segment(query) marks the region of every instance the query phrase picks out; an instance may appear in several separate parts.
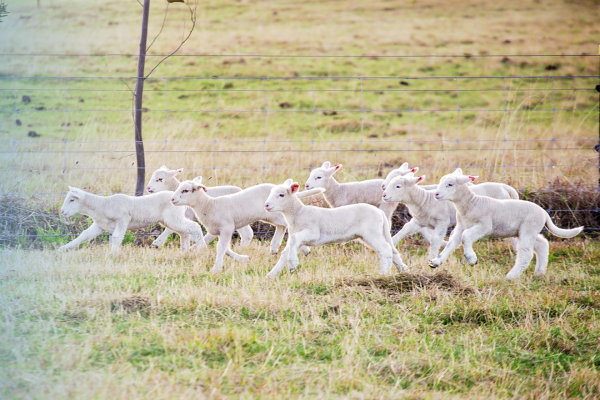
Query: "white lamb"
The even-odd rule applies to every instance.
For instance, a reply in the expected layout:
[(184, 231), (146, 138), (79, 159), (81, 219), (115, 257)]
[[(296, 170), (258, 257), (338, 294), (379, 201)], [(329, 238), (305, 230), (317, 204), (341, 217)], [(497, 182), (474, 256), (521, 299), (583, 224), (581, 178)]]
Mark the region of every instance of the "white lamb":
[[(290, 272), (295, 270), (299, 262), (298, 257), (298, 249), (302, 246), (319, 246), (331, 243), (342, 243), (359, 238), (380, 254), (380, 273), (386, 275), (390, 273), (392, 261), (401, 272), (407, 269), (393, 243), (390, 234), (390, 228), (387, 217), (383, 211), (369, 204), (355, 204), (332, 208), (323, 208), (305, 205), (300, 201), (298, 191), (300, 185), (288, 179), (284, 184), (273, 187), (263, 208), (272, 213), (282, 212), (288, 224), (290, 238), (279, 260), (266, 277), (276, 277), (288, 263)], [(319, 189), (313, 189), (300, 193), (303, 197), (314, 194)]]
[[(270, 247), (273, 254), (277, 253), (287, 227), (286, 221), (282, 213), (267, 213), (263, 206), (274, 184), (261, 184), (245, 189), (240, 192), (213, 198), (207, 195), (207, 187), (201, 184), (203, 177), (198, 177), (191, 181), (181, 182), (171, 199), (172, 204), (179, 206), (188, 206), (193, 209), (199, 222), (204, 226), (209, 233), (219, 237), (217, 248), (217, 256), (212, 272), (220, 272), (223, 268), (223, 259), (225, 254), (240, 262), (247, 262), (249, 257), (235, 253), (230, 248), (231, 237), (234, 230), (257, 221), (262, 221), (274, 225), (276, 229)], [(304, 248), (306, 254), (308, 252), (308, 248)]]
[(447, 245), (440, 255), (430, 261), (429, 265), (434, 268), (442, 264), (447, 258), (462, 241), (465, 257), (469, 263), (473, 265), (477, 263), (477, 257), (472, 248), (474, 242), (485, 236), (500, 237), (506, 237), (519, 236), (518, 249), (515, 265), (506, 276), (506, 279), (517, 279), (529, 265), (535, 252), (536, 264), (534, 274), (539, 275), (545, 274), (548, 262), (549, 246), (548, 241), (539, 233), (545, 225), (550, 232), (557, 236), (567, 238), (574, 237), (582, 231), (583, 227), (571, 229), (562, 229), (555, 226), (547, 212), (537, 205), (528, 201), (518, 200), (499, 200), (476, 195), (466, 183), (476, 180), (477, 176), (466, 176), (457, 170), (452, 174), (446, 175), (441, 179), (435, 194), (436, 199), (452, 201), (457, 208), (457, 224), (451, 235)]
[[(498, 199), (519, 199), (519, 195), (517, 191), (510, 186), (503, 183), (491, 182), (486, 182), (481, 184), (473, 185), (473, 183), (468, 183), (469, 186), (475, 186), (479, 187), (477, 194)], [(410, 168), (406, 162), (400, 166), (400, 167), (389, 172), (382, 185), (384, 191), (394, 178), (412, 173), (416, 173), (419, 169), (419, 167)], [(426, 190), (433, 190), (437, 189), (437, 185), (421, 185), (420, 187)]]
[[(382, 184), (382, 190), (386, 191), (386, 189), (394, 178), (404, 176), (411, 173), (416, 173), (419, 168), (415, 167), (411, 168), (407, 162), (404, 162), (399, 168), (391, 170), (386, 177)], [(421, 187), (427, 190), (436, 189), (438, 185), (421, 185)]]
[[(447, 244), (444, 241), (448, 228), (456, 224), (456, 208), (452, 202), (435, 200), (434, 191), (425, 189), (417, 183), (424, 182), (425, 176), (416, 177), (411, 173), (394, 178), (384, 192), (383, 197), (384, 201), (399, 202), (406, 205), (412, 218), (393, 238), (394, 245), (398, 244), (404, 237), (419, 232), (430, 242), (429, 253), (431, 257), (437, 257), (440, 246)], [(471, 186), (469, 188), (476, 194), (489, 197), (497, 196), (501, 199), (508, 199), (508, 192), (503, 189), (498, 191), (498, 184), (489, 182)], [(511, 237), (515, 251), (517, 250), (517, 241)]]
[[(174, 192), (181, 182), (175, 176), (182, 172), (183, 168), (173, 170), (169, 170), (165, 165), (153, 172), (146, 188), (149, 194), (155, 193), (163, 191), (169, 191)], [(207, 193), (209, 196), (214, 197), (240, 192), (242, 189), (236, 186), (221, 186), (209, 187)], [(244, 247), (250, 243), (253, 236), (253, 232), (250, 226), (244, 226), (237, 230), (241, 238), (240, 247)], [(162, 245), (173, 231), (167, 227), (162, 233), (151, 245), (158, 247)], [(207, 245), (217, 237), (208, 233), (204, 237), (204, 241)], [(186, 217), (190, 219), (194, 219), (196, 214), (190, 209), (186, 209)]]
[(383, 191), (381, 187), (383, 179), (376, 179), (344, 183), (340, 184), (332, 175), (343, 166), (339, 164), (332, 167), (329, 161), (325, 161), (322, 166), (311, 171), (309, 178), (306, 182), (305, 187), (308, 190), (319, 188), (325, 189), (324, 196), (328, 204), (333, 208), (353, 204), (365, 203), (377, 207), (383, 211), (390, 222), (393, 213), (398, 204), (387, 203), (382, 200), (382, 195)]
[(445, 245), (444, 238), (447, 234), (448, 228), (456, 224), (456, 209), (452, 203), (437, 201), (434, 197), (434, 193), (417, 185), (424, 180), (425, 176), (415, 177), (411, 172), (409, 174), (392, 179), (383, 193), (383, 200), (387, 202), (399, 202), (406, 205), (412, 217), (392, 239), (395, 246), (405, 237), (418, 232), (430, 243), (429, 252), (431, 257), (437, 256), (440, 246)]
[(118, 253), (125, 234), (128, 229), (141, 229), (160, 223), (166, 226), (180, 235), (181, 245), (182, 250), (188, 250), (191, 237), (196, 242), (195, 249), (206, 248), (202, 236), (201, 226), (185, 217), (185, 210), (170, 204), (172, 192), (165, 192), (139, 197), (134, 197), (121, 194), (106, 197), (95, 195), (74, 187), (70, 187), (60, 211), (65, 218), (80, 213), (88, 216), (94, 221), (92, 225), (71, 242), (59, 248), (60, 251), (66, 251), (76, 247), (85, 241), (92, 239), (105, 231), (112, 232), (111, 245), (111, 253)]

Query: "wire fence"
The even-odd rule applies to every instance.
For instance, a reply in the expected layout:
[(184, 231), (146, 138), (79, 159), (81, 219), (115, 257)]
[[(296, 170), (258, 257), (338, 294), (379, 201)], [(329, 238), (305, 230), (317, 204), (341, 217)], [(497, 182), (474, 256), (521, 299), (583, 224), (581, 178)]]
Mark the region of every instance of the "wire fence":
[[(459, 167), (485, 181), (504, 181), (531, 198), (554, 215), (585, 216), (590, 231), (600, 229), (599, 203), (600, 181), (599, 75), (548, 74), (544, 75), (500, 76), (304, 76), (266, 77), (252, 76), (148, 77), (144, 93), (143, 128), (147, 177), (163, 164), (171, 168), (183, 168), (186, 179), (201, 175), (213, 185), (232, 184), (245, 187), (262, 182), (279, 183), (290, 177), (303, 183), (311, 170), (326, 161), (345, 165), (336, 176), (341, 181), (384, 178), (387, 173), (404, 162), (420, 168), (430, 184)], [(60, 229), (57, 208), (71, 185), (99, 194), (134, 193), (136, 171), (133, 132), (133, 92), (136, 76), (68, 76), (0, 76), (0, 170), (5, 176), (0, 186), (5, 205), (0, 216), (1, 239), (72, 236)], [(189, 57), (268, 57), (263, 55), (195, 55)], [(48, 226), (34, 229), (26, 222), (35, 220)], [(403, 57), (389, 56), (339, 56), (333, 58)], [(467, 56), (428, 56), (462, 60)], [(36, 204), (34, 208), (15, 206), (21, 202)], [(66, 55), (30, 55), (35, 63), (38, 56), (62, 57)], [(319, 62), (320, 56), (304, 56)], [(406, 218), (405, 209), (397, 212)]]

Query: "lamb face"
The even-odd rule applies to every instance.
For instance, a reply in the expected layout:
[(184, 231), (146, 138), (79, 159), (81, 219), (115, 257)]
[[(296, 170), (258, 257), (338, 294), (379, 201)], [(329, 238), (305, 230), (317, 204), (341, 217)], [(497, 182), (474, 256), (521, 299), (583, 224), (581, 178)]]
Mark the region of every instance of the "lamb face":
[(457, 185), (463, 185), (473, 181), (478, 177), (476, 176), (466, 176), (462, 175), (462, 171), (459, 167), (454, 173), (442, 177), (435, 192), (435, 198), (438, 200), (447, 200), (451, 201), (456, 200), (456, 189)]
[(178, 169), (174, 170), (170, 170), (164, 165), (156, 171), (154, 171), (147, 185), (146, 190), (150, 193), (155, 193), (167, 190), (171, 190), (172, 185), (168, 185), (175, 182), (171, 182), (177, 174), (183, 171), (183, 168)]
[(191, 181), (187, 181), (181, 182), (177, 189), (174, 193), (170, 202), (174, 205), (179, 206), (192, 205), (194, 195), (201, 192), (201, 195), (205, 195), (207, 188), (200, 183), (202, 178), (198, 177)]
[(291, 179), (287, 179), (282, 185), (278, 185), (272, 188), (269, 196), (266, 201), (264, 206), (267, 212), (278, 212), (286, 210), (288, 208), (288, 204), (290, 203), (292, 194), (297, 192), (299, 188), (299, 183), (294, 183)]
[(392, 180), (398, 177), (406, 175), (410, 173), (415, 173), (418, 171), (418, 167), (413, 168), (409, 168), (408, 163), (404, 162), (400, 167), (389, 172), (386, 178), (382, 184), (382, 190), (386, 190), (386, 189), (390, 184)]
[(322, 166), (311, 171), (310, 175), (305, 185), (305, 189), (308, 190), (318, 188), (324, 188), (328, 186), (328, 181), (336, 171), (340, 169), (343, 166), (340, 164), (333, 166), (335, 167), (330, 167), (331, 163), (327, 161), (322, 164)]
[(405, 176), (401, 176), (396, 178), (391, 181), (389, 187), (384, 191), (383, 196), (383, 200), (387, 202), (400, 202), (404, 203), (410, 201), (409, 191), (417, 184), (425, 180), (425, 176), (414, 177), (411, 173)]
[(81, 197), (86, 193), (79, 189), (69, 186), (70, 191), (66, 195), (64, 202), (61, 208), (61, 213), (63, 217), (70, 217), (78, 213), (80, 209), (80, 201)]

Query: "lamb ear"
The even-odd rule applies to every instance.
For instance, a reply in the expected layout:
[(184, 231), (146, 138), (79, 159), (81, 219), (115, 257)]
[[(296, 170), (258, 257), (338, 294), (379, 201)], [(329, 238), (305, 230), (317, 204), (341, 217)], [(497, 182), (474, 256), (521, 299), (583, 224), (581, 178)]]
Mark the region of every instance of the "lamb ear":
[(411, 172), (415, 173), (418, 172), (419, 168), (420, 167), (413, 167), (411, 170)]
[(296, 182), (293, 182), (291, 185), (291, 192), (293, 193), (297, 193), (299, 189), (300, 185)]
[(453, 174), (458, 175), (463, 175), (462, 169), (461, 168), (457, 168), (453, 173)]
[(167, 165), (164, 165), (162, 166), (157, 170), (165, 170), (165, 171), (169, 169), (165, 166)]
[(456, 179), (457, 184), (465, 184), (472, 181), (469, 176), (461, 175), (459, 176), (457, 176)]
[(409, 165), (408, 162), (405, 162), (397, 169), (401, 170), (405, 170), (409, 169)]
[(420, 178), (422, 177), (416, 177), (411, 173), (410, 175), (406, 175), (404, 178), (405, 185), (406, 184), (412, 186), (417, 184), (421, 180)]
[(424, 181), (426, 177), (426, 175), (422, 175), (422, 176), (417, 177), (416, 184), (420, 183)]
[(173, 177), (178, 174), (182, 172), (183, 170), (183, 168), (178, 168), (180, 169), (172, 170), (167, 171), (167, 172), (170, 177)]
[(293, 179), (287, 179), (284, 183), (285, 186), (291, 186), (293, 183)]
[(202, 181), (202, 176), (198, 176), (193, 179), (193, 182), (199, 185), (201, 185)]
[(326, 172), (327, 175), (330, 176), (332, 175), (343, 166), (342, 164), (338, 164), (333, 167), (328, 169)]
[(332, 164), (328, 161), (324, 162), (321, 167), (321, 168), (325, 169), (329, 169), (331, 165)]
[(79, 198), (83, 195), (84, 192), (82, 190), (75, 187), (68, 186), (70, 193), (72, 193), (74, 197)]
[(471, 181), (475, 181), (478, 177), (479, 176), (468, 176), (468, 177)]

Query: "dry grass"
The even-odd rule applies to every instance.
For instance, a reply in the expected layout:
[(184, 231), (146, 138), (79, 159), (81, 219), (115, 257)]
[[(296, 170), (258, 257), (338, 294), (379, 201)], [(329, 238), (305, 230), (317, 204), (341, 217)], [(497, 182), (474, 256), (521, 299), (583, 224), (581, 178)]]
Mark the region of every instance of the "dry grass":
[(553, 243), (547, 277), (535, 278), (531, 267), (517, 283), (502, 279), (514, 260), (507, 243), (487, 241), (475, 245), (481, 262), (473, 268), (452, 257), (442, 271), (432, 274), (426, 266), (425, 248), (409, 241), (400, 250), (412, 271), (387, 279), (374, 277), (378, 264), (376, 254), (354, 244), (316, 248), (295, 274), (285, 273), (272, 282), (263, 278), (277, 259), (268, 254), (268, 245), (254, 242), (246, 252), (252, 259), (246, 266), (227, 260), (224, 273), (214, 276), (207, 273), (214, 258), (214, 248), (201, 255), (181, 254), (176, 248), (150, 249), (127, 246), (119, 257), (109, 256), (106, 244), (63, 254), (50, 251), (0, 250), (0, 390), (4, 398), (91, 398), (435, 398), (597, 398), (600, 394), (598, 385), (599, 317), (598, 299), (600, 246), (596, 243), (578, 239)]
[[(298, 271), (267, 282), (264, 277), (275, 261), (264, 242), (252, 242), (248, 266), (227, 261), (225, 273), (215, 276), (207, 274), (215, 253), (182, 254), (172, 245), (158, 250), (132, 245), (142, 238), (129, 238), (121, 256), (109, 257), (104, 239), (65, 255), (52, 251), (63, 241), (48, 236), (45, 241), (18, 241), (0, 249), (0, 398), (319, 398), (328, 399), (599, 398), (599, 246), (586, 238), (552, 241), (548, 276), (535, 279), (531, 267), (517, 283), (503, 280), (515, 257), (505, 242), (483, 241), (475, 245), (481, 262), (473, 268), (452, 257), (443, 270), (430, 274), (422, 241), (412, 240), (400, 246), (411, 273), (375, 278), (376, 254), (352, 244), (315, 249)], [(346, 165), (338, 174), (342, 181), (379, 177), (404, 161), (420, 167), (430, 184), (459, 164), (483, 180), (507, 181), (543, 207), (566, 210), (597, 209), (597, 153), (592, 150), (598, 135), (596, 79), (468, 79), (477, 77), (598, 75), (597, 59), (585, 57), (468, 57), (489, 54), (596, 54), (600, 9), (595, 1), (532, 0), (528, 1), (310, 2), (204, 1), (195, 32), (182, 54), (286, 54), (309, 55), (356, 54), (456, 54), (461, 58), (367, 58), (171, 57), (146, 84), (144, 123), (147, 167), (186, 167), (185, 178), (202, 175), (213, 185), (230, 183), (244, 186), (293, 178), (303, 182), (310, 167), (328, 160)], [(69, 184), (100, 193), (132, 192), (135, 184), (130, 94), (133, 78), (102, 80), (0, 79), (0, 110), (0, 140), (0, 167), (7, 177), (0, 184), (1, 234), (77, 233), (88, 221), (64, 227), (53, 216)], [(10, 15), (0, 24), (0, 53), (136, 53), (141, 12), (137, 2), (62, 0), (25, 0), (9, 4)], [(136, 57), (0, 58), (0, 77), (135, 77)], [(151, 51), (168, 53), (181, 38), (184, 10), (173, 3), (163, 34)], [(552, 215), (560, 226), (598, 226), (598, 213), (563, 212)], [(391, 79), (244, 80), (253, 77), (396, 77)], [(159, 31), (165, 2), (152, 1), (150, 38)], [(455, 79), (417, 80), (406, 77), (459, 77)], [(209, 78), (167, 81), (161, 77)], [(251, 113), (223, 110), (258, 110)]]
[(473, 289), (458, 281), (457, 278), (446, 271), (442, 271), (432, 275), (428, 274), (400, 273), (390, 277), (363, 278), (361, 279), (344, 279), (340, 285), (355, 287), (363, 287), (374, 290), (381, 290), (392, 294), (410, 292), (414, 290), (441, 289), (455, 293), (462, 294), (473, 294)]

